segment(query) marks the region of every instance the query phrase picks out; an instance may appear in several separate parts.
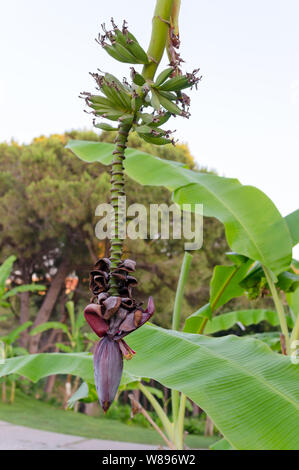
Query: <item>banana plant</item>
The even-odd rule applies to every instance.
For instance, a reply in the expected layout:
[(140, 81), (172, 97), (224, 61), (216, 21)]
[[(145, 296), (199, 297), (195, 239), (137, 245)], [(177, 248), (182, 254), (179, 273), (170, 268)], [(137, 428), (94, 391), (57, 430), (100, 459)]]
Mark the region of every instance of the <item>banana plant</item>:
[(8, 309), (12, 309), (12, 306), (10, 302), (10, 299), (23, 292), (37, 292), (45, 290), (45, 286), (37, 284), (24, 284), (11, 288), (7, 287), (7, 282), (12, 273), (13, 265), (16, 260), (15, 256), (11, 255), (4, 261), (0, 267), (0, 306)]
[(61, 331), (65, 334), (67, 338), (67, 342), (58, 342), (55, 344), (59, 351), (66, 352), (66, 353), (79, 352), (90, 349), (92, 343), (88, 339), (87, 335), (81, 330), (85, 324), (85, 320), (83, 312), (75, 313), (75, 307), (74, 302), (70, 300), (66, 303), (65, 307), (68, 314), (69, 324), (64, 323), (57, 321), (46, 322), (39, 325), (30, 331), (30, 336), (36, 335), (52, 329)]
[[(13, 265), (16, 260), (15, 256), (11, 255), (0, 265), (0, 307), (12, 311), (8, 313), (0, 315), (0, 321), (3, 322), (12, 318), (13, 307), (10, 301), (20, 293), (25, 292), (39, 292), (45, 290), (45, 286), (37, 284), (24, 284), (10, 288), (8, 286), (8, 281), (12, 273)], [(22, 332), (28, 329), (32, 322), (26, 322), (12, 331), (8, 334), (0, 337), (0, 360), (3, 362), (12, 357), (19, 355), (27, 354), (26, 349), (19, 347), (15, 344)], [(9, 379), (11, 386), (10, 403), (14, 403), (16, 381), (14, 376)], [(2, 401), (6, 401), (6, 388), (7, 380), (3, 378), (2, 385)]]
[[(253, 187), (244, 187), (236, 180), (196, 172), (180, 167), (172, 162), (163, 160), (133, 149), (127, 149), (126, 153), (125, 168), (127, 174), (139, 183), (159, 186), (163, 185), (174, 192), (174, 199), (178, 204), (199, 201), (204, 202), (205, 215), (216, 217), (225, 225), (227, 240), (231, 248), (236, 251), (230, 254), (230, 258), (233, 262), (233, 266), (220, 267), (215, 271), (211, 296), (212, 300), (210, 304), (201, 308), (196, 320), (199, 324), (191, 333), (203, 334), (206, 325), (215, 310), (232, 298), (242, 295), (247, 289), (241, 286), (242, 281), (256, 262), (260, 262), (271, 274), (270, 282), (275, 284), (279, 275), (290, 268), (292, 260), (292, 246), (298, 244), (298, 234), (296, 230), (299, 219), (298, 211), (284, 218), (279, 213), (277, 209), (265, 194)], [(105, 144), (73, 141), (68, 146), (83, 160), (90, 163), (98, 161), (106, 165), (112, 162), (109, 152), (113, 150), (111, 145)], [(178, 394), (174, 389), (173, 398), (174, 410), (183, 410), (184, 406), (177, 399)], [(221, 429), (213, 411), (205, 409), (201, 402), (200, 406), (206, 411), (216, 424), (219, 429)], [(177, 423), (181, 423), (182, 414), (176, 411)], [(131, 370), (135, 370), (136, 358), (132, 362), (133, 366)], [(263, 221), (267, 215), (268, 222), (266, 227)], [(280, 326), (282, 315), (278, 315)], [(240, 449), (240, 443), (234, 446)], [(265, 423), (268, 418), (264, 415)], [(235, 395), (234, 399), (239, 400)], [(256, 211), (257, 206), (260, 210)]]
[[(188, 117), (190, 100), (181, 90), (197, 85), (199, 79), (196, 75), (197, 71), (183, 75), (180, 70), (181, 58), (176, 50), (179, 44), (178, 27), (179, 2), (158, 2), (153, 21), (153, 34), (148, 53), (141, 49), (134, 36), (129, 33), (125, 22), (121, 31), (112, 20), (113, 31), (107, 31), (104, 25), (104, 34), (99, 37), (99, 42), (110, 55), (121, 62), (144, 64), (141, 74), (131, 67), (131, 85), (127, 80), (122, 84), (109, 74), (102, 76), (93, 74), (99, 88), (105, 96), (97, 96), (84, 92), (83, 96), (95, 116), (121, 122), (116, 139), (116, 147), (112, 150), (113, 158), (107, 159), (107, 147), (100, 149), (100, 144), (70, 143), (69, 147), (84, 161), (99, 161), (105, 164), (111, 164), (111, 202), (117, 211), (116, 202), (124, 193), (124, 168), (130, 176), (141, 184), (164, 185), (174, 191), (174, 201), (178, 204), (204, 202), (205, 215), (217, 217), (224, 223), (229, 244), (241, 255), (230, 255), (235, 259), (232, 267), (219, 267), (212, 284), (210, 303), (192, 316), (197, 325), (195, 332), (191, 327), (191, 332), (202, 334), (214, 311), (234, 296), (242, 295), (244, 291), (240, 283), (254, 262), (260, 262), (268, 282), (275, 304), (280, 324), (286, 343), (286, 351), (290, 352), (287, 322), (278, 297), (274, 282), (283, 269), (289, 269), (291, 258), (292, 237), (295, 230), (290, 228), (269, 199), (255, 188), (244, 187), (236, 180), (222, 178), (212, 175), (204, 175), (171, 166), (171, 162), (153, 161), (144, 155), (125, 152), (128, 133), (134, 129), (144, 140), (159, 145), (170, 143), (170, 131), (162, 131), (161, 127), (173, 114)], [(130, 260), (122, 261), (122, 239), (116, 236), (111, 243), (110, 260), (100, 260), (91, 274), (91, 287), (94, 302), (85, 309), (85, 316), (92, 329), (104, 339), (98, 346), (95, 356), (95, 378), (102, 407), (108, 409), (119, 385), (122, 369), (122, 358), (117, 346), (110, 341), (116, 341), (124, 357), (131, 358), (134, 353), (123, 340), (123, 336), (133, 331), (150, 318), (153, 312), (153, 304), (145, 312), (139, 311), (133, 301), (132, 309), (126, 312), (128, 302), (123, 303), (120, 293), (120, 287), (132, 299), (129, 287), (136, 285), (136, 279), (131, 276), (134, 266)], [(177, 448), (182, 448), (182, 431), (186, 397), (173, 390), (172, 395), (173, 420), (172, 431), (168, 436)], [(184, 280), (188, 272), (189, 258), (185, 254), (173, 315), (173, 330), (179, 329)], [(170, 60), (170, 67), (154, 77), (165, 46)], [(107, 371), (111, 368), (110, 363), (114, 366), (112, 383), (107, 388)], [(117, 130), (110, 126), (94, 123), (100, 128), (106, 130)], [(264, 224), (266, 210), (268, 217), (266, 230)], [(150, 113), (143, 112), (149, 107), (154, 110)], [(278, 250), (272, 250), (273, 245), (279, 246)], [(115, 333), (114, 324), (121, 334)], [(117, 235), (118, 224), (119, 218), (115, 225)], [(118, 217), (124, 217), (124, 213), (118, 213)], [(271, 315), (263, 312), (264, 317)], [(137, 162), (138, 156), (142, 163)]]
[[(284, 353), (290, 354), (290, 344), (298, 339), (298, 320), (299, 310), (297, 305), (293, 304), (293, 310), (286, 312), (281, 300), (281, 291), (289, 301), (299, 293), (299, 277), (296, 270), (297, 261), (293, 259), (289, 270), (281, 272), (275, 280), (266, 267), (243, 256), (233, 253), (226, 254), (234, 264), (230, 266), (215, 266), (210, 288), (210, 302), (202, 307), (187, 318), (185, 324), (184, 331), (192, 333), (201, 333), (212, 334), (230, 329), (237, 323), (247, 326), (265, 321), (274, 326), (280, 326), (281, 332), (281, 346)], [(252, 299), (262, 296), (272, 294), (274, 304), (276, 311), (261, 309), (253, 309), (230, 312), (212, 317), (213, 313), (226, 302), (245, 293)], [(266, 335), (258, 337), (266, 341), (270, 338)]]
[[(18, 346), (16, 343), (19, 338), (21, 333), (28, 329), (32, 325), (32, 321), (28, 321), (13, 330), (9, 334), (0, 337), (0, 363), (5, 363), (8, 359), (13, 357), (27, 355), (28, 353), (26, 349)], [(3, 377), (2, 382), (2, 401), (6, 403), (6, 386), (8, 381), (11, 387), (10, 392), (10, 398), (9, 400), (12, 405), (14, 403), (15, 395), (16, 381), (18, 376), (13, 374), (8, 378)]]
[[(56, 345), (57, 350), (66, 353), (80, 352), (87, 351), (91, 348), (93, 343), (89, 338), (89, 335), (82, 331), (82, 329), (85, 324), (85, 320), (83, 311), (76, 314), (74, 302), (70, 299), (65, 306), (68, 314), (69, 324), (56, 321), (46, 322), (39, 325), (30, 332), (31, 337), (49, 330), (59, 330), (64, 333), (67, 339), (65, 342), (56, 342), (55, 347)], [(79, 376), (76, 376), (73, 386), (72, 385), (72, 379), (71, 374), (68, 374), (65, 384), (65, 394), (63, 402), (65, 408), (67, 407), (67, 403), (72, 393), (75, 393), (79, 385)]]

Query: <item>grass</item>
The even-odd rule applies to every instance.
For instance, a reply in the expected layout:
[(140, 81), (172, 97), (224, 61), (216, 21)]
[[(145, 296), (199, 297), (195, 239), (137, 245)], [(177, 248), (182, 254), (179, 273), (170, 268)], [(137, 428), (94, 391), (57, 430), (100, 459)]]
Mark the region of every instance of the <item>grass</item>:
[[(140, 427), (133, 425), (131, 426), (115, 420), (103, 419), (89, 416), (71, 411), (64, 411), (44, 402), (37, 400), (18, 391), (16, 395), (15, 403), (12, 405), (0, 402), (0, 419), (7, 422), (32, 428), (95, 439), (102, 439), (155, 445), (164, 444), (164, 442), (154, 430)], [(186, 444), (191, 448), (208, 448), (211, 443), (215, 442), (218, 438), (189, 435), (186, 439)]]

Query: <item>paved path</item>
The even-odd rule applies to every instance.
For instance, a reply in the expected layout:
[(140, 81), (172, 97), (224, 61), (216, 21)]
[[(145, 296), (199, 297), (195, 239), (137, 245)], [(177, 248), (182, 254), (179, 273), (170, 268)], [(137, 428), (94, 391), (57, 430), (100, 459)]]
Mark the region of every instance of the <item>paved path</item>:
[(78, 436), (68, 435), (47, 431), (38, 430), (16, 425), (2, 421), (0, 421), (0, 450), (73, 450), (133, 450), (142, 449), (149, 450), (159, 448), (156, 446), (130, 443), (104, 440), (86, 438)]

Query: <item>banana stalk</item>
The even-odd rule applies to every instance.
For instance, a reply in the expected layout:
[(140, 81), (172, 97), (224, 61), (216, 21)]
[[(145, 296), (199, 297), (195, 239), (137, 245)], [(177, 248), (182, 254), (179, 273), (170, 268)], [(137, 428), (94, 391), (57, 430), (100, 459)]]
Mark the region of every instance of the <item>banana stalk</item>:
[(164, 52), (169, 30), (169, 22), (173, 4), (173, 0), (158, 0), (156, 6), (152, 23), (152, 33), (149, 47), (147, 53), (150, 60), (150, 63), (144, 66), (142, 74), (144, 78), (149, 80), (153, 80), (155, 74), (158, 66), (162, 58)]
[[(112, 269), (117, 267), (121, 261), (123, 246), (123, 241), (120, 237), (119, 228), (120, 223), (125, 214), (122, 211), (118, 206), (118, 198), (125, 195), (124, 188), (124, 169), (123, 162), (125, 158), (125, 152), (128, 136), (132, 125), (121, 123), (119, 126), (117, 136), (115, 140), (115, 149), (113, 153), (113, 159), (111, 167), (111, 203), (115, 212), (115, 219), (111, 220), (113, 225), (115, 221), (114, 231), (115, 229), (115, 235), (111, 242), (110, 254), (111, 268)], [(113, 276), (111, 279), (110, 294), (113, 295), (118, 295), (116, 279)]]

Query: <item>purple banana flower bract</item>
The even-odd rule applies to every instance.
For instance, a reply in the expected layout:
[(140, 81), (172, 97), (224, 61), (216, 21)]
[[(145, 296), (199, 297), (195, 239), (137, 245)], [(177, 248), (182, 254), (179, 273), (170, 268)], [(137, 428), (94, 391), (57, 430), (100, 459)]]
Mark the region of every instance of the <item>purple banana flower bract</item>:
[(120, 383), (123, 367), (123, 358), (119, 346), (116, 342), (105, 336), (97, 345), (93, 358), (94, 370), (94, 378), (99, 399), (101, 406), (105, 412), (107, 411), (113, 401)]

